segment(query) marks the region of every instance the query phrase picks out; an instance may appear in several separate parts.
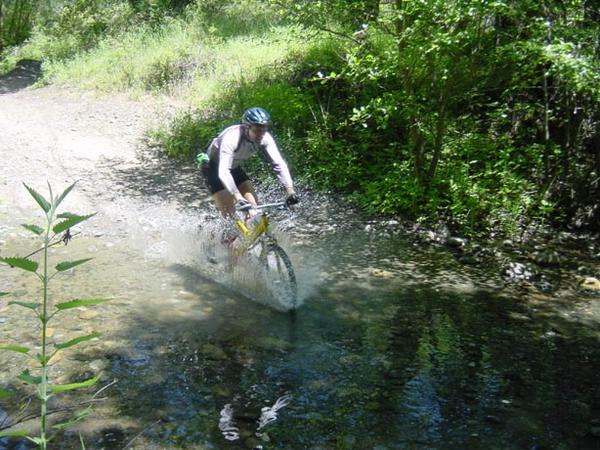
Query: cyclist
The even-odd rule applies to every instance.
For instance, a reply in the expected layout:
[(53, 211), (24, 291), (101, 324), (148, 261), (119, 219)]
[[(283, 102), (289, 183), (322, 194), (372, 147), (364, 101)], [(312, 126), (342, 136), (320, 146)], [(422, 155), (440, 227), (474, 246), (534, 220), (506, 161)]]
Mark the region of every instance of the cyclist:
[(261, 107), (253, 107), (246, 110), (243, 114), (241, 124), (233, 125), (226, 128), (212, 141), (207, 150), (206, 154), (199, 154), (197, 160), (203, 165), (203, 169), (210, 192), (218, 210), (225, 216), (234, 216), (236, 208), (246, 211), (257, 205), (257, 196), (249, 178), (242, 168), (241, 163), (259, 153), (271, 166), (279, 181), (284, 187), (287, 194), (286, 203), (290, 205), (298, 203), (298, 197), (295, 192), (292, 179), (287, 165), (281, 154), (275, 141), (269, 131), (271, 121), (269, 113)]

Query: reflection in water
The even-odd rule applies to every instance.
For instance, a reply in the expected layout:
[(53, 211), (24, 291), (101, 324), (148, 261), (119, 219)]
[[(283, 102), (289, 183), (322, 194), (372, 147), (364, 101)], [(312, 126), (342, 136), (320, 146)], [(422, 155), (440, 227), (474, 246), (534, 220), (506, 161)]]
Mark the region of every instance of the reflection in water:
[(410, 380), (406, 384), (400, 400), (404, 412), (399, 415), (403, 418), (401, 425), (401, 434), (406, 441), (434, 443), (441, 438), (440, 427), (443, 420), (439, 396), (434, 385), (435, 381), (431, 375), (430, 371), (426, 369), (422, 369)]
[(278, 411), (289, 404), (292, 398), (292, 395), (284, 395), (276, 400), (276, 402), (270, 407), (266, 406), (261, 409), (261, 414), (258, 420), (257, 432), (261, 430), (266, 426), (277, 420), (277, 415)]
[(219, 427), (223, 435), (226, 440), (231, 441), (239, 439), (239, 428), (235, 426), (233, 418), (233, 409), (230, 404), (226, 404), (220, 412)]
[[(277, 420), (279, 410), (288, 405), (292, 399), (292, 395), (284, 395), (277, 399), (272, 406), (266, 406), (261, 408), (260, 415), (256, 422), (256, 430), (255, 435), (259, 438), (264, 438), (268, 439), (268, 435), (263, 430), (267, 425), (271, 424)], [(240, 430), (235, 423), (235, 416), (233, 408), (231, 404), (226, 404), (220, 412), (220, 416), (218, 426), (222, 433), (224, 438), (229, 441), (234, 441), (240, 439)]]

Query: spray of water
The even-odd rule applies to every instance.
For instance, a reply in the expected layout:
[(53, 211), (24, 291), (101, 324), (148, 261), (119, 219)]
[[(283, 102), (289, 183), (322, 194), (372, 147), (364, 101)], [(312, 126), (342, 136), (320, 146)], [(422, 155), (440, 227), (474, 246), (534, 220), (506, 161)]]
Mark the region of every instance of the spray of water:
[(296, 300), (290, 298), (285, 284), (281, 282), (277, 275), (277, 271), (260, 264), (256, 254), (252, 252), (238, 256), (233, 256), (232, 245), (224, 244), (222, 236), (231, 230), (232, 226), (230, 222), (214, 216), (202, 217), (195, 238), (194, 267), (208, 277), (219, 283), (224, 285), (255, 301), (281, 311), (287, 311), (293, 308), (301, 306), (306, 298), (311, 294), (316, 284), (316, 274), (320, 271), (315, 259), (309, 261), (296, 249), (291, 245), (289, 236), (286, 232), (277, 229), (273, 231), (279, 243), (289, 256), (294, 268), (298, 289), (298, 295)]
[[(280, 283), (275, 271), (270, 271), (258, 263), (257, 255), (249, 254), (232, 259), (230, 248), (221, 242), (224, 230), (236, 231), (231, 221), (223, 219), (216, 211), (180, 210), (169, 204), (161, 203), (139, 202), (135, 199), (122, 200), (116, 199), (110, 210), (105, 212), (106, 218), (122, 229), (123, 236), (138, 249), (143, 257), (160, 259), (169, 264), (186, 264), (202, 275), (252, 300), (280, 311), (288, 311), (294, 307), (300, 307), (315, 291), (321, 280), (321, 268), (325, 259), (306, 246), (308, 239), (297, 239), (297, 214), (289, 211), (273, 211), (271, 215), (271, 229), (281, 246), (289, 256), (295, 272), (297, 284), (297, 297), (294, 303), (286, 293), (285, 286)], [(136, 214), (123, 214), (127, 211), (136, 210)]]

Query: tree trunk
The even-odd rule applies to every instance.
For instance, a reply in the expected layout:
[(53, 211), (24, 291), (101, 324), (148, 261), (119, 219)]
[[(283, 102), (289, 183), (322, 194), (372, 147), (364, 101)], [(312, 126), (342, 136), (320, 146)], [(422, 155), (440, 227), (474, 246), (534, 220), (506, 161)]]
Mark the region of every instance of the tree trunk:
[(368, 21), (377, 21), (379, 14), (380, 8), (380, 4), (379, 0), (367, 0), (366, 3), (365, 11), (367, 18)]
[(395, 21), (395, 29), (397, 37), (400, 38), (403, 33), (405, 29), (405, 24), (404, 19), (401, 18), (404, 17), (400, 14), (403, 8), (403, 0), (396, 0), (395, 3), (395, 7), (397, 11), (397, 15)]
[(446, 102), (443, 90), (440, 95), (438, 112), (436, 124), (433, 153), (429, 168), (427, 175), (427, 183), (431, 182), (435, 174), (441, 153), (446, 129)]
[(423, 184), (425, 170), (425, 156), (424, 154), (425, 140), (421, 131), (420, 131), (417, 118), (413, 116), (411, 119), (411, 126), (409, 134), (415, 163), (415, 174), (420, 183)]
[(4, 44), (3, 29), (4, 31), (3, 23), (4, 19), (3, 8), (3, 0), (0, 0), (0, 52), (2, 52), (4, 48)]

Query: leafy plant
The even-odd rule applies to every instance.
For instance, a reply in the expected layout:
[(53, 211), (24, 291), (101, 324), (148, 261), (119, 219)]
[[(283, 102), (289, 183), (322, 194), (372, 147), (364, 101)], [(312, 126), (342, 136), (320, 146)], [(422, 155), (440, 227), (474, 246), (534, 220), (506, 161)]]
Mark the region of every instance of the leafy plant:
[[(91, 411), (91, 407), (75, 413), (71, 419), (65, 422), (55, 424), (49, 427), (48, 422), (48, 402), (54, 395), (63, 392), (95, 385), (99, 379), (99, 375), (80, 382), (65, 384), (56, 384), (49, 382), (50, 363), (58, 352), (99, 337), (99, 333), (94, 332), (90, 334), (79, 336), (65, 342), (49, 343), (48, 338), (48, 324), (56, 316), (72, 309), (104, 303), (107, 299), (94, 298), (88, 299), (75, 299), (58, 303), (50, 302), (49, 283), (58, 274), (88, 262), (91, 258), (60, 262), (54, 266), (55, 271), (50, 274), (49, 247), (61, 241), (66, 243), (70, 237), (70, 229), (95, 215), (78, 215), (66, 212), (58, 213), (59, 206), (75, 185), (74, 183), (58, 196), (54, 196), (49, 184), (50, 201), (26, 184), (26, 188), (46, 215), (46, 223), (44, 227), (34, 224), (26, 224), (22, 226), (42, 239), (42, 247), (38, 250), (42, 252), (41, 263), (26, 257), (1, 257), (0, 263), (28, 272), (37, 276), (41, 282), (43, 295), (41, 302), (29, 302), (13, 301), (9, 303), (32, 311), (39, 322), (41, 330), (40, 352), (33, 356), (31, 347), (10, 343), (0, 344), (0, 351), (14, 352), (30, 358), (36, 365), (33, 372), (26, 368), (18, 377), (19, 380), (35, 387), (37, 396), (40, 402), (40, 436), (30, 436), (26, 431), (20, 430), (0, 432), (0, 437), (10, 436), (25, 437), (38, 445), (40, 449), (45, 450), (48, 444), (58, 433), (87, 416)], [(9, 390), (0, 390), (0, 399), (13, 395)], [(7, 291), (0, 294), (7, 295)]]
[(29, 0), (6, 0), (0, 3), (0, 53), (6, 47), (18, 44), (28, 38), (31, 31), (36, 8), (36, 2)]

